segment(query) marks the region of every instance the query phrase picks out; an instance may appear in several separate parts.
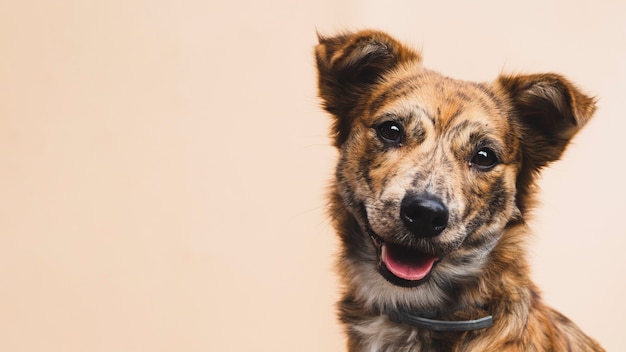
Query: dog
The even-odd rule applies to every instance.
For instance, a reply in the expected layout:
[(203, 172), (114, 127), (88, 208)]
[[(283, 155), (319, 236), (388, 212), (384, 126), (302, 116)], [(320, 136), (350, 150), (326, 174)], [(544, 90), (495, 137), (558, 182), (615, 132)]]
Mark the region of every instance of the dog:
[(586, 95), (560, 74), (501, 75), (492, 83), (476, 83), (453, 79), (423, 67), (421, 54), (381, 31), (364, 30), (329, 36), (318, 35), (319, 42), (315, 48), (319, 95), (323, 107), (332, 117), (331, 138), (339, 153), (335, 176), (330, 187), (329, 213), (340, 240), (338, 270), (343, 287), (342, 297), (338, 304), (339, 318), (346, 331), (348, 351), (481, 351), (603, 351), (602, 347), (563, 315), (545, 304), (530, 277), (524, 246), (529, 233), (527, 221), (532, 208), (538, 172), (547, 165), (560, 158), (572, 138), (591, 118), (595, 110), (595, 98)]

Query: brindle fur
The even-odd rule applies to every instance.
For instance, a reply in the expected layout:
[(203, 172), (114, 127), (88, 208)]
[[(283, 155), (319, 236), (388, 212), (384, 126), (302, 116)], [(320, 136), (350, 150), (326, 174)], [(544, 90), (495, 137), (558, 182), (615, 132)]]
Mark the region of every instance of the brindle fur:
[[(340, 154), (330, 195), (330, 214), (341, 241), (341, 249), (338, 264), (344, 290), (339, 306), (339, 316), (346, 329), (349, 351), (604, 351), (597, 342), (587, 336), (571, 321), (542, 302), (539, 291), (530, 278), (524, 245), (529, 233), (527, 219), (532, 206), (536, 177), (541, 168), (560, 158), (570, 140), (590, 119), (595, 109), (595, 101), (558, 74), (502, 75), (493, 83), (474, 83), (452, 79), (422, 67), (420, 54), (406, 47), (385, 33), (374, 31), (363, 31), (320, 38), (315, 52), (319, 77), (319, 93), (325, 109), (333, 116), (332, 139)], [(379, 275), (376, 248), (369, 236), (373, 233), (385, 240), (437, 255), (440, 260), (423, 284), (412, 288), (395, 286)], [(400, 202), (407, 192), (427, 192), (437, 195), (449, 209), (449, 223), (439, 236), (417, 239), (408, 232), (399, 219)], [(436, 311), (440, 320), (469, 320), (492, 314), (493, 327), (469, 332), (434, 332), (390, 321), (386, 313), (399, 307), (416, 311)], [(385, 120), (397, 121), (405, 128), (405, 137), (401, 145), (389, 147), (379, 139), (374, 126)], [(499, 164), (487, 171), (473, 167), (470, 161), (480, 146), (488, 146), (498, 154)]]

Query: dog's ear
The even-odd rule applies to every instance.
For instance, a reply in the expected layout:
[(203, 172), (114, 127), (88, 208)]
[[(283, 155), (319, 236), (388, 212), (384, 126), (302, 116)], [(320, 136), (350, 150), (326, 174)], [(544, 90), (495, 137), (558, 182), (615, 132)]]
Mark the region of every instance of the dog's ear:
[(318, 72), (318, 80), (319, 94), (327, 111), (334, 115), (335, 121), (332, 128), (332, 132), (335, 137), (335, 145), (339, 146), (346, 140), (352, 120), (351, 113), (361, 100), (379, 80), (382, 75), (404, 63), (412, 61), (419, 63), (421, 59), (419, 54), (407, 48), (385, 33), (377, 31), (362, 31), (355, 33), (346, 33), (332, 37), (324, 37), (318, 34), (319, 42), (315, 49), (315, 54)]
[(528, 195), (532, 192), (534, 176), (542, 167), (560, 158), (570, 141), (576, 134), (591, 118), (595, 110), (595, 99), (584, 94), (565, 78), (557, 74), (537, 74), (533, 75), (504, 75), (499, 77), (498, 84), (509, 97), (513, 105), (513, 117), (521, 127), (522, 166), (518, 177), (517, 184), (519, 196), (518, 205), (522, 211), (529, 205)]
[(513, 104), (515, 117), (522, 126), (523, 130), (522, 142), (524, 156), (527, 162), (532, 163), (531, 168), (539, 169), (551, 162), (559, 159), (572, 138), (591, 118), (595, 110), (595, 99), (584, 94), (565, 78), (557, 74), (537, 74), (533, 75), (500, 76), (498, 80), (499, 85), (505, 90)]

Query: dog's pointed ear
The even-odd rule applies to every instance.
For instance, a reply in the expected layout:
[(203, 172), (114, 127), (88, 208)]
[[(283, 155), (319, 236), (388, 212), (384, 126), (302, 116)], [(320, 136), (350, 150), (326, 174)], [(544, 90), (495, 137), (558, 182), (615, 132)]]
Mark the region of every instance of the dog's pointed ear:
[(362, 31), (355, 33), (346, 33), (332, 37), (325, 37), (318, 34), (319, 43), (315, 48), (315, 54), (318, 72), (318, 80), (319, 94), (327, 111), (334, 115), (335, 121), (332, 128), (332, 132), (335, 137), (335, 145), (339, 146), (345, 141), (353, 118), (350, 114), (360, 101), (379, 80), (382, 75), (404, 63), (412, 61), (418, 63), (422, 61), (419, 54), (404, 46), (396, 40), (383, 32), (375, 31)]
[(498, 82), (499, 86), (504, 89), (513, 105), (515, 118), (522, 127), (522, 143), (523, 153), (526, 166), (536, 171), (551, 162), (559, 159), (571, 140), (576, 134), (591, 118), (595, 110), (595, 99), (584, 94), (565, 78), (557, 74), (535, 74), (533, 75), (504, 75), (499, 77)]
[(522, 157), (522, 164), (517, 177), (517, 206), (523, 213), (532, 206), (532, 195), (535, 189), (534, 182), (536, 174), (545, 166), (551, 162), (559, 159), (574, 136), (591, 118), (595, 110), (595, 99), (584, 94), (565, 78), (556, 74), (535, 74), (537, 75), (500, 76), (497, 83), (509, 98), (513, 105), (512, 118), (514, 123), (521, 127), (520, 141)]

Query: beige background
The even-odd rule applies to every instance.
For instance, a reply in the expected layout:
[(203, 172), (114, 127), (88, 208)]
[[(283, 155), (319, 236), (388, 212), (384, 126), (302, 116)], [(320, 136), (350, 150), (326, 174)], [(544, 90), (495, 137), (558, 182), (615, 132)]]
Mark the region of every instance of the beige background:
[(329, 118), (318, 108), (312, 52), (316, 29), (324, 33), (367, 27), (382, 28), (423, 50), (426, 65), (454, 77), (481, 81), (494, 79), (500, 72), (561, 71), (600, 100), (596, 119), (581, 133), (562, 161), (543, 175), (542, 207), (536, 212), (531, 250), (535, 276), (549, 303), (560, 309), (612, 351), (624, 351), (625, 282), (625, 178), (626, 5), (617, 1), (526, 1), (508, 5), (501, 1), (284, 1), (102, 0), (20, 1), (0, 0), (0, 351), (343, 351), (345, 341), (333, 314), (338, 282), (331, 267), (336, 243), (324, 211), (324, 192), (336, 158), (326, 135)]

